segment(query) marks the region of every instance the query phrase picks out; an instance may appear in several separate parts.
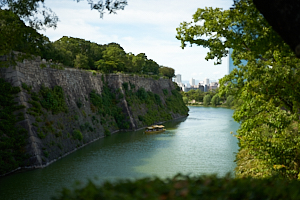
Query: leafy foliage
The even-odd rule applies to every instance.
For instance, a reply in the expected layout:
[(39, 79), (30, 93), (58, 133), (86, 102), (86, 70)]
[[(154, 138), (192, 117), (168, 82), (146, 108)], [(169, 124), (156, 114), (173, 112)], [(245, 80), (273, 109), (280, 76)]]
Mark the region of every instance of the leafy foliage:
[(75, 139), (76, 141), (76, 139), (80, 141), (84, 138), (83, 137), (82, 133), (78, 130), (77, 129), (73, 131), (73, 139)]
[[(8, 8), (12, 11), (18, 16), (22, 19), (30, 24), (30, 26), (36, 29), (41, 29), (47, 27), (47, 28), (52, 27), (56, 28), (58, 20), (58, 18), (54, 12), (49, 8), (45, 6), (44, 0), (5, 0), (0, 2), (0, 10), (4, 8)], [(90, 3), (91, 8), (96, 10), (100, 13), (100, 17), (103, 18), (103, 14), (104, 14), (106, 9), (110, 13), (116, 13), (117, 10), (123, 10), (127, 4), (127, 0), (111, 0), (99, 1), (95, 4), (93, 0), (88, 0), (89, 5)], [(81, 0), (77, 0), (78, 3)]]
[[(0, 67), (7, 66), (14, 64), (16, 60), (21, 58), (28, 57), (33, 54), (34, 55), (41, 55), (44, 47), (42, 46), (46, 45), (46, 41), (45, 37), (37, 32), (36, 30), (25, 25), (24, 22), (19, 19), (19, 17), (9, 10), (0, 10), (0, 52), (0, 56), (6, 55), (6, 60), (0, 62)], [(11, 51), (17, 51), (27, 53), (27, 55), (23, 54), (18, 57)], [(1, 2), (0, 5), (1, 7)]]
[[(141, 113), (147, 112), (145, 114), (137, 116), (140, 121), (145, 125), (149, 125), (163, 121), (167, 121), (172, 119), (172, 113), (177, 114), (184, 116), (188, 115), (188, 109), (185, 105), (182, 100), (182, 96), (180, 94), (177, 90), (173, 90), (171, 95), (163, 97), (155, 93), (148, 91), (141, 87), (135, 92), (131, 90), (126, 90), (126, 98), (128, 105), (132, 108), (130, 109), (134, 110), (138, 109)], [(168, 90), (164, 90), (166, 94), (168, 93)], [(164, 98), (165, 103), (162, 102)]]
[[(44, 5), (44, 0), (29, 0), (31, 1), (25, 0), (4, 0), (6, 1), (1, 1), (0, 5), (0, 9), (9, 7), (9, 10), (13, 11), (15, 15), (16, 15), (25, 21), (27, 21), (30, 25), (32, 27), (35, 29), (40, 29), (44, 27), (52, 27), (56, 28), (57, 22), (58, 22), (58, 18), (55, 13)], [(43, 19), (38, 18), (43, 15)]]
[(182, 96), (179, 91), (175, 89), (171, 91), (172, 95), (171, 95), (166, 98), (166, 101), (167, 109), (173, 112), (174, 113), (178, 113), (182, 115), (187, 115), (189, 110), (187, 106), (185, 104), (182, 99)]
[(222, 200), (229, 199), (234, 200), (263, 199), (277, 200), (278, 199), (298, 199), (300, 183), (297, 181), (290, 182), (286, 180), (279, 179), (232, 179), (228, 177), (218, 178), (215, 176), (204, 176), (194, 177), (184, 176), (179, 174), (171, 178), (166, 179), (154, 178), (146, 178), (134, 180), (123, 180), (116, 182), (106, 182), (99, 186), (90, 181), (83, 187), (80, 185), (72, 190), (66, 188), (61, 191), (59, 196), (55, 197), (56, 200), (91, 199), (109, 199), (114, 200), (137, 199), (201, 199), (205, 200), (218, 199)]
[[(262, 177), (276, 175), (291, 179), (297, 179), (300, 174), (299, 139), (299, 119), (300, 101), (299, 84), (300, 76), (299, 72), (300, 63), (288, 46), (269, 25), (250, 0), (235, 1), (234, 8), (230, 10), (213, 9), (213, 8), (198, 9), (193, 17), (194, 22), (189, 23), (183, 22), (177, 30), (177, 37), (182, 43), (183, 48), (187, 43), (201, 45), (210, 49), (205, 59), (216, 59), (216, 64), (221, 63), (221, 59), (228, 54), (228, 47), (233, 49), (232, 58), (238, 67), (220, 81), (221, 85), (220, 94), (232, 95), (237, 103), (234, 119), (242, 124), (237, 135), (240, 142), (240, 151), (237, 157), (238, 166), (236, 173), (239, 177), (251, 176)], [(241, 60), (246, 60), (247, 64), (242, 64)], [(204, 23), (199, 24), (200, 20)], [(252, 163), (247, 165), (244, 163)]]
[(119, 129), (129, 129), (130, 127), (129, 123), (126, 118), (123, 112), (122, 113), (122, 108), (118, 107), (119, 100), (117, 99), (115, 94), (111, 91), (107, 85), (108, 84), (104, 84), (102, 93), (101, 94), (96, 93), (96, 91), (92, 91), (90, 94), (90, 99), (92, 103), (92, 104), (96, 109), (97, 114), (102, 115), (103, 117), (107, 116), (105, 115), (112, 116), (115, 120)]
[(211, 100), (212, 107), (213, 106), (217, 106), (219, 103), (219, 95), (217, 94), (213, 96)]
[[(206, 95), (209, 95), (213, 97), (214, 96), (218, 94), (218, 88), (217, 90), (213, 90), (206, 92), (204, 92), (200, 90), (191, 90), (187, 92), (182, 92), (182, 96), (187, 98), (188, 101), (190, 101), (194, 100), (198, 102), (203, 102), (203, 100)], [(224, 98), (220, 97), (219, 100), (224, 100)]]
[(169, 93), (170, 92), (166, 89), (163, 89), (163, 91), (164, 95), (168, 95)]
[(173, 68), (161, 66), (159, 69), (159, 71), (162, 75), (167, 77), (171, 79), (171, 78), (175, 76), (175, 70)]
[(137, 96), (141, 101), (145, 101), (148, 97), (148, 95), (144, 88), (140, 87), (142, 88), (139, 88), (136, 94)]
[(125, 63), (127, 59), (126, 54), (126, 52), (118, 45), (109, 45), (103, 52), (103, 59), (100, 60), (95, 62), (95, 64), (96, 68), (106, 73), (111, 73), (115, 71), (124, 71), (125, 67)]
[(226, 100), (226, 104), (228, 108), (229, 106), (229, 108), (233, 106), (234, 104), (234, 97), (231, 95), (229, 95)]
[(54, 86), (53, 90), (49, 88), (42, 86), (39, 93), (41, 94), (42, 98), (40, 101), (40, 102), (42, 106), (43, 107), (48, 110), (51, 110), (53, 114), (56, 114), (60, 112), (68, 112), (68, 109), (65, 102), (64, 93), (61, 87), (59, 86)]
[[(34, 29), (25, 25), (23, 21), (19, 17), (10, 10), (0, 10), (0, 41), (2, 45), (0, 47), (0, 56), (5, 56), (3, 61), (0, 62), (0, 64), (7, 66), (14, 64), (18, 61), (33, 55), (37, 55), (52, 62), (51, 67), (61, 69), (62, 65), (70, 67), (75, 67), (80, 69), (93, 70), (98, 70), (105, 73), (110, 73), (121, 72), (150, 75), (155, 75), (158, 80), (160, 66), (154, 61), (150, 59), (143, 53), (136, 55), (130, 53), (126, 53), (120, 45), (116, 43), (110, 43), (106, 45), (100, 45), (83, 39), (68, 37), (65, 36), (54, 42), (52, 42), (46, 37), (40, 34)], [(37, 4), (44, 1), (36, 0), (31, 1), (33, 7), (29, 9), (27, 14), (29, 15), (33, 14), (31, 9), (36, 9)], [(10, 6), (10, 2), (15, 3), (22, 2), (25, 6), (28, 2), (21, 0), (13, 0), (4, 2)], [(174, 72), (174, 69), (161, 67), (163, 72), (169, 72), (164, 75), (170, 76), (170, 72)], [(25, 53), (17, 56), (13, 51), (17, 51)], [(45, 63), (40, 66), (45, 68)], [(44, 26), (41, 22), (38, 26)], [(17, 4), (11, 7), (19, 6)]]
[(74, 61), (74, 65), (76, 68), (83, 69), (89, 69), (88, 62), (88, 57), (80, 53), (81, 54), (77, 54), (75, 59)]
[(203, 104), (204, 106), (208, 106), (210, 104), (211, 100), (211, 96), (208, 94), (204, 96), (203, 100)]
[(0, 79), (0, 174), (4, 174), (21, 166), (24, 164), (23, 162), (26, 157), (25, 152), (26, 138), (27, 140), (28, 135), (27, 131), (23, 128), (16, 124), (18, 121), (25, 120), (22, 112), (16, 115), (14, 113), (25, 107), (23, 106), (19, 106), (14, 100), (15, 95), (20, 92), (20, 87), (12, 87), (10, 83), (6, 82), (4, 79)]

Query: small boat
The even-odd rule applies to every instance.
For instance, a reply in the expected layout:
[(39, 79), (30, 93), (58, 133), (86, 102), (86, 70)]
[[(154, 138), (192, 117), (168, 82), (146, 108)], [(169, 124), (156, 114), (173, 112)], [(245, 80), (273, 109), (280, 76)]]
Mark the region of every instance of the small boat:
[(165, 130), (163, 125), (152, 125), (154, 126), (147, 127), (145, 131), (145, 133), (160, 133), (165, 131), (166, 129)]

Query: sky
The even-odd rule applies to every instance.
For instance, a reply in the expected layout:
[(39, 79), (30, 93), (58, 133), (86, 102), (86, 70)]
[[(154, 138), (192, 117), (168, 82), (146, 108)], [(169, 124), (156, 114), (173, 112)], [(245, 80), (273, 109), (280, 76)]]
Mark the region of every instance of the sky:
[(52, 41), (57, 40), (64, 36), (79, 38), (100, 44), (107, 44), (112, 42), (119, 43), (127, 53), (131, 52), (135, 54), (145, 53), (149, 59), (155, 60), (159, 65), (171, 67), (175, 69), (175, 74), (182, 74), (182, 80), (189, 80), (193, 78), (197, 80), (203, 80), (208, 77), (211, 80), (217, 80), (227, 74), (228, 62), (228, 58), (224, 58), (222, 65), (214, 65), (214, 61), (206, 61), (205, 58), (208, 49), (198, 46), (187, 47), (184, 49), (180, 48), (181, 43), (176, 37), (176, 28), (184, 21), (188, 22), (192, 21), (192, 15), (196, 12), (197, 8), (214, 7), (229, 9), (232, 5), (234, 0), (135, 0), (128, 0), (128, 4), (124, 10), (117, 11), (117, 14), (111, 14), (105, 13), (102, 20), (98, 11), (89, 9), (91, 8), (87, 1), (81, 0), (78, 4), (76, 0), (47, 0), (44, 4), (58, 15), (59, 19), (56, 29), (49, 29), (40, 32), (48, 37)]

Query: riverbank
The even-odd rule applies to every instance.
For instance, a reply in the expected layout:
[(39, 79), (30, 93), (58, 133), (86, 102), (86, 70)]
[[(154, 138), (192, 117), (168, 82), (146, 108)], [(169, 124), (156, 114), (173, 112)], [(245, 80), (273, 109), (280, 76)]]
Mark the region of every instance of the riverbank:
[(184, 104), (187, 106), (204, 107), (208, 107), (221, 108), (227, 108), (231, 109), (231, 108), (225, 105), (221, 105), (213, 106), (212, 105), (204, 106), (205, 105), (198, 103), (200, 104), (196, 103), (191, 103), (193, 104)]

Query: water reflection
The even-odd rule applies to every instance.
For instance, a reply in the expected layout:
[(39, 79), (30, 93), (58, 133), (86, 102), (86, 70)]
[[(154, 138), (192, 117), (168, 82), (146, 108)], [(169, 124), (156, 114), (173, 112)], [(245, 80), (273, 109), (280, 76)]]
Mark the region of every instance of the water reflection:
[[(235, 165), (234, 160), (234, 153), (238, 148), (236, 139), (230, 135), (230, 131), (234, 131), (238, 129), (238, 124), (231, 120), (232, 110), (216, 108), (190, 107), (190, 117), (176, 120), (164, 123), (167, 130), (163, 133), (157, 134), (144, 134), (142, 130), (134, 132), (121, 132), (95, 142), (62, 159), (43, 169), (34, 170), (13, 174), (9, 176), (0, 178), (0, 193), (1, 199), (48, 199), (55, 194), (55, 192), (63, 187), (70, 187), (77, 180), (85, 183), (88, 179), (92, 179), (99, 183), (105, 180), (109, 180), (113, 181), (122, 178), (138, 178), (153, 175), (164, 177), (172, 176), (179, 172), (185, 174), (197, 175), (204, 174), (217, 173), (221, 176), (234, 169)], [(98, 177), (97, 181), (94, 177)]]

